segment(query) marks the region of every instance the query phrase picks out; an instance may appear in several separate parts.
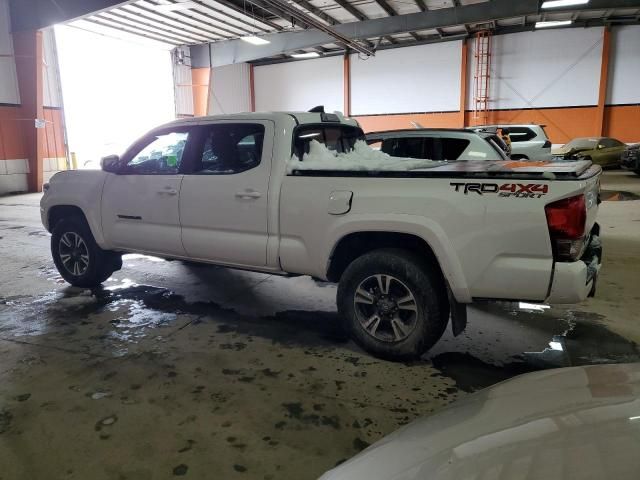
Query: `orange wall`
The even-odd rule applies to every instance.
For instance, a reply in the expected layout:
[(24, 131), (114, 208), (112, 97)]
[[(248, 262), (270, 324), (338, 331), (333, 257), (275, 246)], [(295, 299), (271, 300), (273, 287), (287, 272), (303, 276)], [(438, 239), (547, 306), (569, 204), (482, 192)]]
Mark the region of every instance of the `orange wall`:
[[(578, 108), (555, 108), (531, 110), (512, 110), (490, 111), (488, 123), (503, 123), (508, 124), (525, 123), (534, 123), (546, 125), (545, 129), (552, 143), (565, 143), (574, 138), (594, 135), (597, 121), (597, 106)], [(458, 112), (445, 113), (397, 114), (355, 117), (360, 123), (366, 132), (393, 129), (401, 129), (412, 128), (411, 121), (418, 123), (424, 127), (443, 128), (460, 128)], [(640, 142), (640, 104), (631, 106), (609, 106), (605, 108), (605, 135), (613, 137), (625, 142)], [(465, 112), (465, 125), (473, 125), (473, 112)]]
[(43, 139), (44, 143), (43, 148), (44, 154), (44, 158), (62, 157), (66, 156), (64, 141), (63, 118), (63, 112), (61, 109), (57, 109), (44, 107), (44, 117), (46, 124)]
[(405, 114), (380, 115), (372, 116), (355, 116), (365, 132), (385, 130), (408, 129), (414, 128), (411, 122), (413, 121), (426, 128), (455, 128), (459, 127), (459, 112), (446, 112), (444, 113), (427, 113)]
[(613, 106), (605, 107), (604, 119), (606, 135), (619, 139), (621, 141), (629, 143), (634, 142), (640, 142), (640, 105), (631, 105), (629, 106)]
[[(29, 121), (22, 118), (21, 110), (19, 106), (0, 106), (0, 160), (13, 159), (22, 159), (27, 158), (27, 154), (24, 141), (24, 130), (29, 127), (33, 128)], [(59, 109), (44, 108), (44, 119), (46, 122), (42, 139), (43, 145), (44, 158), (65, 157), (66, 153), (64, 141), (63, 116), (63, 111)]]
[(193, 100), (194, 116), (202, 116), (207, 115), (208, 105), (208, 99), (210, 76), (211, 69), (207, 68), (192, 68), (191, 72), (192, 78), (192, 86)]
[(0, 160), (13, 159), (26, 159), (27, 155), (22, 135), (22, 124), (19, 106), (0, 106)]

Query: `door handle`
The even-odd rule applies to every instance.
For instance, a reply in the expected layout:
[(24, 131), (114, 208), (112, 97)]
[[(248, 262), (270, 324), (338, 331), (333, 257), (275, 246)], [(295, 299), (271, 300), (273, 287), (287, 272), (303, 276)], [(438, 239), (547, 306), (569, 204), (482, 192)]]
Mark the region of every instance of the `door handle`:
[(253, 190), (246, 190), (244, 191), (236, 192), (235, 196), (238, 198), (253, 199), (257, 199), (261, 197), (261, 193), (257, 191)]
[(165, 187), (165, 189), (163, 190), (158, 191), (158, 194), (164, 194), (173, 196), (178, 194), (178, 192), (177, 190), (170, 187)]

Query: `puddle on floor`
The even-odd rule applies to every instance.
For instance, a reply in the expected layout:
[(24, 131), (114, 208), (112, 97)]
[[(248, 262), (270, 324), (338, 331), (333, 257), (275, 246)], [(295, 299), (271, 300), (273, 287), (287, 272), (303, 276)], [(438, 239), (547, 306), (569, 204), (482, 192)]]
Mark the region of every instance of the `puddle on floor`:
[[(358, 350), (346, 337), (337, 313), (324, 311), (285, 310), (269, 316), (244, 315), (229, 307), (210, 301), (186, 301), (184, 297), (164, 288), (136, 284), (130, 279), (108, 281), (107, 287), (91, 290), (68, 287), (34, 299), (15, 298), (0, 307), (0, 337), (11, 338), (40, 336), (39, 342), (65, 342), (82, 351), (101, 349), (101, 353), (113, 356), (122, 356), (151, 346), (134, 347), (145, 339), (162, 339), (188, 326), (202, 336), (214, 337), (218, 334), (232, 334), (239, 339), (257, 337), (268, 339), (275, 344), (301, 349), (313, 356), (327, 356), (336, 348)], [(598, 315), (530, 304), (497, 303), (473, 306), (470, 310), (470, 326), (461, 337), (446, 336), (422, 361), (414, 363), (416, 368), (430, 363), (445, 376), (453, 379), (461, 390), (474, 391), (520, 374), (540, 369), (600, 363), (614, 363), (640, 361), (640, 353), (636, 344), (608, 330)]]
[[(484, 305), (483, 310), (492, 313), (496, 321), (509, 314), (516, 330), (521, 326), (526, 327), (521, 335), (548, 335), (548, 343), (539, 351), (524, 350), (519, 353), (489, 361), (465, 351), (449, 351), (438, 354), (430, 358), (433, 365), (445, 375), (454, 379), (459, 389), (469, 392), (481, 389), (517, 375), (543, 369), (607, 363), (640, 362), (640, 350), (635, 343), (607, 329), (603, 322), (604, 318), (597, 314), (525, 304), (496, 303)], [(494, 343), (494, 347), (499, 349), (505, 346)]]

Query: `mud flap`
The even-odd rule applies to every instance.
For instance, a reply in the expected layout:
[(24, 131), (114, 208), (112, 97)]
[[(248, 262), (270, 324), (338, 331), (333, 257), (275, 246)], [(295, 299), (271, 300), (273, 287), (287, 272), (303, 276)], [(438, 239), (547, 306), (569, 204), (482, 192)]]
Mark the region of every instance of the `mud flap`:
[(447, 291), (450, 307), (452, 332), (454, 336), (458, 336), (466, 329), (467, 323), (467, 305), (465, 304), (458, 303), (452, 293), (451, 289), (447, 285)]

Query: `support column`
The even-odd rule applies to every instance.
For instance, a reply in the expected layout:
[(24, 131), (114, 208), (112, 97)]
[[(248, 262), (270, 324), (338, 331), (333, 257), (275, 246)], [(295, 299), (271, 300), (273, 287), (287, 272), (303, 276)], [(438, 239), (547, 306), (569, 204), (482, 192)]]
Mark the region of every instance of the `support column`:
[(255, 112), (255, 89), (254, 70), (254, 66), (253, 64), (249, 64), (249, 85), (250, 93), (249, 91), (250, 96), (249, 101), (250, 99), (250, 110), (251, 112)]
[(20, 110), (20, 130), (23, 136), (29, 164), (28, 185), (29, 192), (42, 192), (44, 151), (44, 128), (36, 128), (36, 119), (44, 119), (43, 96), (43, 52), (42, 33), (38, 31), (21, 31), (13, 33), (13, 42), (21, 105)]
[(468, 74), (467, 69), (468, 47), (466, 39), (463, 39), (461, 45), (461, 53), (460, 92), (459, 114), (458, 115), (457, 124), (458, 128), (466, 128), (465, 110), (467, 95), (467, 86)]
[(603, 41), (601, 65), (598, 102), (596, 113), (596, 124), (594, 129), (596, 136), (605, 136), (605, 107), (608, 84), (610, 49), (610, 27), (605, 27), (603, 33)]
[(351, 86), (350, 63), (350, 56), (348, 52), (343, 56), (343, 89), (344, 111), (344, 115), (348, 117), (351, 115)]

